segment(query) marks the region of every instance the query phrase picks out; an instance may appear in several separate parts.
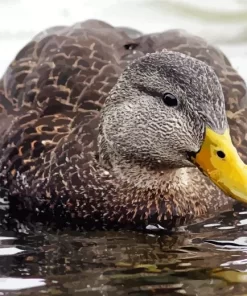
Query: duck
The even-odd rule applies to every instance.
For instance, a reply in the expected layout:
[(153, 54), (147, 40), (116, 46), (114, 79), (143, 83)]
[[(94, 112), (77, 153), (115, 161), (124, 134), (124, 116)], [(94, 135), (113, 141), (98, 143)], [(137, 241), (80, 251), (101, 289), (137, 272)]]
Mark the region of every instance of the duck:
[(58, 227), (69, 226), (78, 229), (142, 229), (153, 223), (167, 229), (200, 221), (232, 208), (236, 202), (247, 202), (247, 172), (245, 163), (247, 159), (247, 95), (245, 82), (221, 50), (200, 37), (191, 34), (184, 30), (176, 29), (150, 34), (144, 34), (132, 28), (115, 27), (105, 22), (93, 19), (67, 26), (54, 27), (41, 32), (22, 48), (6, 70), (0, 82), (0, 165), (1, 201), (0, 208), (5, 207), (9, 217), (23, 221), (37, 221)]

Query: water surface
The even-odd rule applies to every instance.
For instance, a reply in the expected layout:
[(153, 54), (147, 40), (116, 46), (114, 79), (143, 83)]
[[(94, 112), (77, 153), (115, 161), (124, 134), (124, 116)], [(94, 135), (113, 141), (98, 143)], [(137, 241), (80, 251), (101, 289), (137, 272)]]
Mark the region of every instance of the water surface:
[(222, 213), (217, 217), (201, 224), (197, 224), (181, 229), (176, 234), (168, 235), (161, 233), (148, 234), (124, 231), (77, 233), (54, 233), (42, 230), (34, 235), (17, 235), (13, 233), (3, 233), (0, 239), (1, 244), (0, 253), (0, 272), (2, 277), (8, 277), (7, 280), (0, 279), (0, 290), (9, 295), (86, 295), (90, 296), (103, 295), (113, 296), (118, 295), (202, 295), (247, 295), (247, 237), (246, 233), (247, 211), (240, 208), (240, 211)]

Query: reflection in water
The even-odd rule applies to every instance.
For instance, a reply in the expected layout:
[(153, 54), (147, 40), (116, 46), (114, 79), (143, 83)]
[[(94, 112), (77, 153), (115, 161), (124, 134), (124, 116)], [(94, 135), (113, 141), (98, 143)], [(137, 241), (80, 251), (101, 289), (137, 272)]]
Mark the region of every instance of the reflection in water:
[(36, 287), (40, 287), (45, 285), (45, 283), (43, 279), (30, 279), (16, 278), (12, 278), (2, 277), (4, 278), (0, 278), (0, 290), (3, 291), (14, 291), (19, 290)]
[[(240, 223), (247, 218), (247, 213), (235, 211), (222, 214), (202, 224), (195, 224), (172, 235), (160, 234), (149, 234), (130, 232), (120, 232), (54, 233), (42, 231), (34, 235), (20, 235), (15, 238), (1, 240), (0, 257), (0, 276), (8, 277), (8, 281), (12, 280), (33, 278), (31, 282), (23, 282), (19, 281), (20, 289), (30, 286), (37, 287), (16, 291), (14, 295), (113, 295), (194, 295), (244, 295), (247, 291), (247, 273), (246, 269), (247, 255), (247, 236), (245, 236), (245, 226)], [(220, 229), (223, 225), (232, 227), (225, 230)], [(12, 253), (6, 254), (6, 248), (11, 248)], [(13, 233), (3, 233), (4, 237)], [(2, 287), (0, 278), (0, 290), (8, 284)], [(1, 254), (1, 248), (5, 251)]]

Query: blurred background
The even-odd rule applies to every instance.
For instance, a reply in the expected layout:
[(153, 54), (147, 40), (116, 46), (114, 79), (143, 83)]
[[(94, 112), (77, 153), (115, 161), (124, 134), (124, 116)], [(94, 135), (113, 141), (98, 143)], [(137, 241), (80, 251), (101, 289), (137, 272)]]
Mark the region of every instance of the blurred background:
[(0, 76), (14, 57), (20, 48), (26, 44), (35, 34), (51, 26), (60, 25), (70, 25), (76, 22), (91, 18), (97, 18), (108, 22), (113, 25), (133, 27), (145, 33), (166, 30), (172, 28), (182, 28), (201, 36), (221, 47), (241, 74), (247, 79), (247, 0), (217, 0), (213, 1), (183, 0), (69, 0), (44, 0), (40, 1), (28, 0), (0, 0)]

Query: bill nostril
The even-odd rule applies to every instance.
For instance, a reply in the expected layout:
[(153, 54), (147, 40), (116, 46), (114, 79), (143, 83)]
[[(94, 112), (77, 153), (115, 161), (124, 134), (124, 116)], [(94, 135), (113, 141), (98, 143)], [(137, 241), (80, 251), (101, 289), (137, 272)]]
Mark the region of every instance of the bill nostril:
[(218, 151), (217, 152), (218, 157), (222, 158), (223, 159), (224, 159), (226, 155), (225, 154), (223, 151), (220, 150)]

